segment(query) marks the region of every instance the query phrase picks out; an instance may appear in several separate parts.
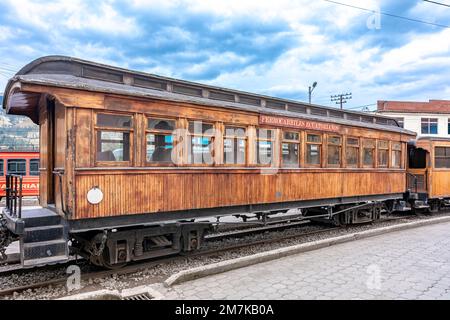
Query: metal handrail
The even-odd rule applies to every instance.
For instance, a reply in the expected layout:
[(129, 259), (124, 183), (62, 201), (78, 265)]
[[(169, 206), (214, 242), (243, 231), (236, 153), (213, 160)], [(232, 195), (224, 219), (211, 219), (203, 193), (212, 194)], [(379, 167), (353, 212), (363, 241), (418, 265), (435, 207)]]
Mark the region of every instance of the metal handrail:
[(60, 168), (54, 168), (56, 169), (52, 172), (53, 174), (58, 176), (59, 180), (60, 197), (61, 209), (66, 216), (68, 215), (68, 211), (65, 207), (63, 198), (63, 188), (62, 179), (64, 175), (65, 171), (64, 169)]
[(22, 200), (23, 180), (23, 176), (15, 174), (6, 174), (6, 207), (9, 211), (11, 215), (16, 217), (20, 219), (22, 211)]
[[(414, 181), (415, 194), (416, 193), (418, 192), (418, 180), (417, 176), (409, 172), (406, 172), (407, 174), (408, 175), (412, 177), (413, 177)], [(408, 186), (409, 188), (409, 185)]]

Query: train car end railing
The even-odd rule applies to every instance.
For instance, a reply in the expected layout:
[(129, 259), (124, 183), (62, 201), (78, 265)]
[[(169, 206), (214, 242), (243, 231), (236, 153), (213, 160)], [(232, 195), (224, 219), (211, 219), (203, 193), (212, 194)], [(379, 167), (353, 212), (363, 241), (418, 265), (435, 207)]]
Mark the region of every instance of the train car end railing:
[(22, 214), (22, 202), (23, 180), (23, 176), (15, 174), (6, 174), (6, 187), (5, 191), (6, 195), (6, 207), (10, 215), (20, 219)]
[[(413, 186), (415, 190), (414, 192), (417, 193), (418, 191), (418, 179), (417, 175), (415, 175), (409, 172), (406, 172), (408, 176), (412, 178), (413, 180)], [(411, 185), (410, 184), (408, 180), (408, 187), (409, 189)]]

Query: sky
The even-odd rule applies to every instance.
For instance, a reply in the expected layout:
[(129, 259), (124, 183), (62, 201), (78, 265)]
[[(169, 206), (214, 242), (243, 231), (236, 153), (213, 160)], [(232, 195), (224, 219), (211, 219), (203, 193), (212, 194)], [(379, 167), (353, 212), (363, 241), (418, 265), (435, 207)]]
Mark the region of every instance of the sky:
[[(39, 57), (47, 55), (66, 55), (146, 72), (251, 92), (308, 102), (308, 86), (317, 81), (312, 97), (312, 103), (336, 107), (329, 96), (344, 93), (352, 93), (352, 98), (344, 107), (361, 111), (367, 104), (372, 111), (377, 100), (399, 100), (426, 101), (430, 99), (450, 99), (450, 7), (419, 0), (364, 1), (346, 0), (327, 1), (323, 0), (270, 1), (262, 0), (234, 0), (212, 1), (205, 0), (173, 1), (134, 0), (128, 1), (101, 0), (81, 1), (2, 0), (0, 4), (0, 92), (4, 90), (7, 80), (24, 65)], [(438, 26), (391, 17), (380, 12), (442, 25)], [(450, 0), (435, 0), (449, 6)], [(346, 6), (341, 4), (362, 7), (369, 11)]]

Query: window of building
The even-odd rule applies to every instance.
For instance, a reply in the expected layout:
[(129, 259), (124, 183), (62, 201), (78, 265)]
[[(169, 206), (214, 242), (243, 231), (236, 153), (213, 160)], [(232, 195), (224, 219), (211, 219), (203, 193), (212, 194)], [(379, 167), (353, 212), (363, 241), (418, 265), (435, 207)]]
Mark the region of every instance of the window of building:
[(30, 159), (29, 168), (30, 176), (39, 176), (39, 159)]
[(256, 153), (257, 164), (268, 165), (272, 163), (273, 159), (273, 147), (275, 134), (274, 130), (266, 129), (257, 129)]
[(224, 139), (224, 163), (227, 164), (241, 164), (241, 165), (246, 163), (246, 129), (241, 127), (225, 126)]
[(448, 133), (450, 136), (450, 117), (448, 120)]
[(288, 167), (299, 167), (299, 156), (300, 136), (298, 132), (283, 132), (282, 151), (282, 165)]
[(97, 124), (96, 128), (97, 136), (97, 145), (96, 160), (98, 161), (119, 162), (130, 161), (130, 137), (132, 130), (132, 117), (128, 116), (105, 114), (97, 114)]
[(0, 159), (0, 176), (4, 176), (4, 160), (2, 159)]
[(364, 139), (363, 142), (363, 165), (369, 167), (373, 167), (374, 165), (375, 144), (375, 140), (369, 139)]
[(450, 147), (435, 147), (435, 167), (438, 168), (450, 168)]
[(309, 165), (319, 165), (320, 167), (321, 161), (321, 155), (322, 139), (321, 135), (313, 134), (307, 134), (306, 147), (306, 163)]
[(401, 143), (399, 142), (393, 142), (392, 145), (392, 167), (396, 168), (400, 168), (401, 166)]
[(189, 126), (188, 131), (189, 137), (188, 141), (189, 145), (188, 147), (189, 151), (188, 156), (188, 163), (193, 164), (213, 164), (213, 153), (214, 131), (214, 125), (210, 123), (205, 123), (201, 121), (189, 121)]
[(380, 140), (378, 142), (378, 167), (386, 167), (388, 166), (389, 158), (389, 143), (388, 141)]
[(393, 118), (395, 119), (400, 127), (404, 128), (404, 118), (402, 117), (397, 117)]
[(328, 147), (327, 151), (328, 161), (328, 165), (333, 166), (340, 166), (341, 162), (342, 139), (342, 138), (338, 136), (329, 136), (328, 139)]
[(424, 134), (438, 134), (438, 119), (436, 118), (422, 118), (421, 121), (421, 133)]
[(348, 167), (358, 167), (359, 165), (359, 149), (360, 151), (359, 144), (359, 140), (358, 138), (354, 138), (348, 137), (346, 141), (347, 142), (346, 147), (346, 163)]
[(26, 160), (24, 159), (8, 159), (7, 162), (7, 173), (9, 174), (26, 175)]
[(146, 158), (147, 162), (157, 163), (161, 162), (168, 163), (175, 163), (177, 159), (172, 159), (172, 153), (174, 146), (174, 137), (173, 132), (176, 127), (175, 120), (163, 119), (147, 118), (146, 141)]

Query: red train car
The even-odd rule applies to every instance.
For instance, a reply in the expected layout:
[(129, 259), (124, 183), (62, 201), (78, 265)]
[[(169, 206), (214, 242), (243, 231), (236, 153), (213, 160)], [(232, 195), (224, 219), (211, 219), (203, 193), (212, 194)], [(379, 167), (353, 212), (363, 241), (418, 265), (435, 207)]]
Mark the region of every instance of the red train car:
[(6, 182), (6, 174), (10, 173), (22, 175), (23, 177), (23, 188), (22, 192), (23, 196), (39, 196), (39, 152), (35, 151), (10, 151), (0, 150), (0, 200), (7, 195), (5, 194)]

